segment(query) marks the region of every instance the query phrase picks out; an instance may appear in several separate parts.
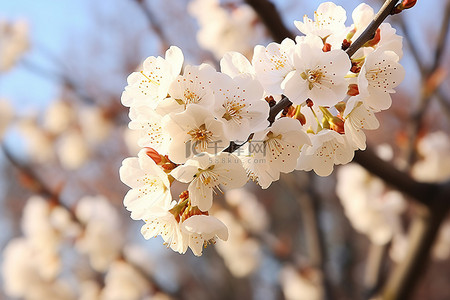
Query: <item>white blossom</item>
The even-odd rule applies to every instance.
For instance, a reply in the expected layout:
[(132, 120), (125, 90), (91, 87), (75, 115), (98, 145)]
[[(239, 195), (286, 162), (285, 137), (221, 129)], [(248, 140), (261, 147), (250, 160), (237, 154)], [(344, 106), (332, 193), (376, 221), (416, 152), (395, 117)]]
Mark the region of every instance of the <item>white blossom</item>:
[(368, 54), (358, 76), (358, 87), (361, 99), (366, 106), (376, 111), (388, 109), (391, 105), (391, 98), (390, 93), (394, 93), (393, 87), (394, 88), (399, 85), (404, 78), (405, 72), (402, 66), (398, 62), (399, 58), (398, 55), (391, 51), (387, 51), (383, 48), (378, 48), (378, 49)]
[(207, 109), (211, 108), (214, 103), (213, 86), (220, 80), (221, 76), (213, 67), (207, 64), (202, 64), (199, 66), (193, 66), (189, 65), (185, 67), (183, 75), (180, 75), (174, 80), (169, 89), (170, 100), (172, 105), (163, 107), (165, 112), (183, 112), (189, 104), (198, 104)]
[(266, 91), (270, 94), (278, 95), (284, 93), (281, 85), (288, 73), (289, 73), (295, 69), (293, 59), (293, 55), (295, 43), (293, 40), (286, 38), (280, 44), (276, 43), (271, 43), (266, 47), (259, 45), (255, 46), (252, 62), (258, 79), (261, 83)]
[(163, 117), (148, 107), (141, 107), (137, 108), (130, 108), (130, 119), (129, 128), (138, 132), (139, 134), (138, 145), (141, 147), (149, 147), (154, 149), (162, 155), (167, 155), (171, 137), (165, 129), (163, 125), (164, 124)]
[(197, 256), (201, 256), (202, 252), (202, 249), (211, 243), (215, 243), (215, 239), (218, 238), (225, 241), (228, 239), (228, 230), (226, 226), (218, 219), (212, 216), (202, 215), (195, 215), (185, 220), (182, 224), (182, 229), (189, 237), (189, 246), (193, 252)]
[(264, 232), (269, 226), (269, 216), (264, 206), (254, 194), (244, 188), (229, 190), (225, 195), (225, 199), (231, 206), (236, 207), (237, 213), (240, 219), (244, 226), (250, 230), (254, 232)]
[(309, 135), (313, 146), (305, 145), (302, 149), (301, 154), (298, 160), (296, 169), (308, 171), (312, 170), (320, 176), (326, 176), (330, 175), (333, 169), (334, 165), (349, 163), (353, 157), (354, 153), (353, 148), (348, 143), (345, 136), (341, 135), (335, 131), (326, 129), (324, 129), (317, 134)]
[(138, 155), (138, 157), (126, 158), (123, 162), (119, 171), (121, 181), (123, 182), (131, 188), (127, 193), (124, 199), (124, 205), (131, 213), (131, 218), (136, 219), (141, 219), (146, 210), (155, 206), (168, 207), (172, 200), (170, 192), (170, 183), (167, 174), (146, 154), (145, 150), (141, 150)]
[(73, 170), (77, 169), (81, 167), (87, 162), (90, 157), (90, 150), (84, 138), (81, 133), (77, 130), (73, 129), (66, 132), (62, 135), (58, 141), (57, 154), (60, 162), (63, 167), (69, 170)]
[(27, 300), (54, 299), (69, 300), (75, 299), (67, 283), (57, 278), (47, 278), (42, 276), (46, 271), (47, 265), (41, 265), (36, 259), (39, 254), (39, 252), (27, 238), (18, 238), (10, 241), (3, 251), (3, 261), (1, 269), (3, 280), (5, 294), (11, 297)]
[(339, 49), (323, 52), (321, 39), (317, 37), (306, 37), (303, 42), (296, 45), (294, 55), (294, 64), (295, 70), (289, 72), (280, 86), (284, 89), (284, 94), (295, 104), (301, 104), (309, 98), (317, 105), (326, 106), (332, 106), (343, 99), (347, 92), (347, 83), (344, 77), (351, 68), (351, 63), (349, 57), (343, 50)]
[(57, 135), (61, 134), (67, 130), (75, 120), (75, 113), (73, 107), (67, 101), (57, 100), (51, 104), (48, 108), (45, 113), (44, 122), (44, 128), (50, 132)]
[(237, 188), (243, 186), (247, 181), (246, 173), (239, 158), (232, 154), (226, 153), (221, 153), (217, 155), (211, 155), (203, 152), (201, 155), (189, 159), (185, 164), (178, 167), (170, 173), (178, 181), (186, 183), (190, 183), (188, 189), (192, 205), (197, 207), (202, 211), (206, 211), (211, 208), (213, 199), (213, 192), (215, 189), (221, 191), (219, 185), (225, 189)]
[(373, 130), (379, 128), (379, 123), (373, 111), (365, 106), (362, 102), (358, 101), (358, 97), (352, 97), (347, 103), (344, 113), (343, 117), (345, 121), (344, 125), (345, 135), (350, 144), (361, 150), (365, 150), (366, 146), (366, 137), (364, 133), (363, 129)]
[(227, 52), (220, 61), (221, 72), (233, 78), (239, 75), (244, 74), (249, 74), (256, 75), (254, 68), (248, 59), (242, 54), (238, 52)]
[(259, 82), (250, 74), (243, 74), (232, 79), (228, 77), (223, 79), (220, 83), (220, 88), (215, 91), (216, 99), (214, 110), (214, 114), (218, 120), (222, 121), (224, 125), (224, 131), (229, 140), (232, 140), (244, 142), (252, 132), (263, 130), (268, 126), (269, 105), (266, 101), (262, 99), (263, 95), (263, 89)]
[[(188, 247), (187, 234), (182, 231), (179, 221), (176, 220), (174, 215), (168, 210), (160, 207), (153, 207), (148, 210), (146, 215), (142, 218), (145, 222), (141, 229), (141, 232), (145, 239), (149, 239), (156, 236), (160, 235), (163, 239), (165, 244), (173, 250), (182, 254), (185, 253)], [(172, 202), (172, 208), (175, 204), (175, 202)]]
[(203, 152), (216, 153), (224, 149), (229, 145), (229, 141), (226, 137), (223, 130), (223, 123), (215, 119), (210, 111), (198, 105), (192, 105), (188, 106), (184, 112), (170, 115), (170, 119), (165, 123), (165, 127), (171, 138), (168, 155), (170, 160), (176, 163), (183, 163), (187, 160), (195, 155)]
[(64, 233), (55, 228), (50, 221), (52, 210), (48, 201), (40, 196), (33, 196), (28, 200), (24, 209), (21, 223), (24, 236), (28, 239), (29, 246), (33, 248), (34, 265), (37, 267), (39, 275), (46, 280), (54, 280), (61, 270), (61, 261), (59, 253), (62, 238)]
[(259, 266), (261, 261), (262, 253), (261, 247), (257, 240), (249, 237), (248, 233), (234, 216), (229, 211), (221, 210), (215, 213), (215, 214), (227, 227), (229, 231), (229, 238), (226, 242), (218, 241), (216, 245), (216, 250), (223, 259), (225, 264), (233, 275), (239, 278), (247, 276), (256, 270)]
[[(354, 9), (352, 13), (353, 25), (351, 30), (355, 33), (352, 34), (352, 41), (356, 40), (363, 32), (373, 19), (374, 19), (375, 15), (373, 8), (363, 2)], [(378, 43), (374, 46), (375, 49), (383, 46), (390, 50), (394, 52), (401, 58), (403, 54), (402, 49), (402, 38), (396, 34), (396, 30), (388, 23), (383, 23), (379, 26), (380, 34), (380, 39)], [(360, 57), (364, 51), (364, 47), (358, 50), (352, 57)]]
[(159, 57), (150, 57), (145, 60), (143, 64), (143, 70), (139, 72), (133, 72), (127, 79), (128, 85), (126, 86), (121, 98), (122, 104), (129, 107), (134, 106), (148, 106), (153, 109), (155, 109), (159, 103), (165, 99), (167, 95), (170, 86), (173, 81), (179, 75), (184, 59), (182, 52), (178, 47), (172, 46), (166, 51), (165, 58)]
[(450, 178), (450, 159), (449, 155), (450, 151), (450, 140), (447, 133), (441, 131), (437, 131), (428, 134), (419, 141), (418, 146), (418, 151), (422, 157), (422, 159), (415, 163), (412, 168), (412, 175), (418, 180), (425, 182), (439, 182), (444, 181)]
[(47, 162), (53, 158), (54, 156), (53, 141), (51, 136), (41, 129), (33, 118), (21, 119), (19, 125), (19, 130), (25, 139), (28, 149), (33, 149), (28, 153), (34, 162), (43, 163)]
[(318, 9), (314, 13), (314, 21), (310, 19), (305, 15), (303, 18), (303, 22), (298, 21), (294, 21), (294, 24), (299, 31), (306, 35), (315, 35), (325, 40), (335, 46), (340, 46), (345, 36), (345, 22), (347, 18), (345, 9), (342, 7), (337, 5), (332, 2), (324, 2), (319, 5)]
[(309, 272), (309, 278), (306, 276), (299, 273), (296, 269), (291, 266), (285, 266), (281, 269), (279, 282), (280, 281), (283, 292), (287, 300), (316, 300), (323, 299), (322, 291), (319, 284), (319, 277), (313, 272)]
[(82, 107), (79, 117), (79, 122), (83, 136), (87, 142), (91, 143), (92, 145), (96, 145), (105, 140), (111, 132), (113, 127), (113, 123), (105, 110), (99, 107), (93, 106)]
[(19, 20), (13, 23), (9, 23), (5, 20), (0, 19), (0, 72), (10, 70), (14, 66), (29, 47), (29, 31), (27, 22), (23, 20)]

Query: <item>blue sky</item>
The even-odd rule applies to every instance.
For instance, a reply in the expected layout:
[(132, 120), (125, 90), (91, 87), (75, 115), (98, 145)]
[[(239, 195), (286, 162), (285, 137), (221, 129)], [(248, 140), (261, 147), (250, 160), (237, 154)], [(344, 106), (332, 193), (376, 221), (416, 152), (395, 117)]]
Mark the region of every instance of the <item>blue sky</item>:
[[(82, 39), (84, 33), (92, 31), (94, 27), (93, 14), (92, 10), (99, 7), (104, 11), (108, 10), (133, 9), (134, 0), (115, 0), (103, 1), (81, 0), (41, 0), (37, 1), (27, 0), (10, 0), (8, 1), (0, 1), (0, 17), (9, 20), (24, 18), (29, 21), (32, 50), (25, 55), (25, 60), (52, 72), (62, 73), (61, 66), (57, 66), (42, 53), (42, 49), (59, 59), (67, 58), (67, 48), (72, 45), (81, 49), (83, 42), (88, 42)], [(40, 77), (21, 65), (9, 72), (0, 76), (0, 97), (10, 98), (15, 104), (16, 109), (21, 113), (27, 114), (35, 110), (39, 110), (57, 97), (59, 84), (56, 80)], [(408, 23), (413, 23), (416, 19), (421, 26), (412, 31), (420, 41), (426, 39), (429, 32), (424, 32), (423, 28), (435, 28), (440, 25), (434, 20), (441, 19), (441, 9), (436, 9), (444, 5), (444, 1), (434, 0), (418, 1), (416, 7), (406, 12)], [(302, 1), (300, 5), (291, 6), (290, 1), (278, 0), (278, 6), (285, 9), (284, 15), (286, 24), (292, 25), (292, 20), (302, 18), (303, 14), (311, 15), (313, 11), (321, 1)], [(336, 3), (342, 5), (347, 9), (349, 22), (351, 11), (360, 1), (337, 0)], [(177, 2), (175, 1), (156, 1), (151, 3), (155, 6)], [(104, 64), (108, 63), (107, 53), (99, 58), (105, 60)], [(424, 52), (424, 60), (429, 61), (429, 53)], [(177, 44), (177, 37), (171, 37), (171, 42)], [(418, 47), (426, 50), (427, 44), (423, 43)], [(139, 24), (139, 20), (134, 19), (127, 22)], [(409, 62), (405, 61), (405, 67), (411, 67)], [(113, 84), (122, 85), (121, 81)], [(379, 1), (372, 5), (379, 5)], [(117, 90), (123, 87), (118, 86)]]
[[(16, 0), (14, 1), (0, 1), (0, 17), (9, 20), (25, 19), (29, 22), (31, 45), (31, 49), (26, 55), (24, 59), (48, 70), (55, 69), (53, 63), (41, 55), (39, 55), (38, 48), (43, 47), (57, 57), (62, 57), (62, 46), (68, 42), (68, 37), (67, 33), (75, 30), (86, 30), (90, 24), (86, 18), (86, 0), (71, 1), (67, 0), (44, 0), (36, 1)], [(58, 83), (34, 74), (22, 66), (18, 66), (9, 72), (5, 74), (0, 75), (0, 96), (6, 97), (12, 100), (15, 104), (16, 109), (21, 112), (25, 112), (36, 109), (41, 104), (46, 104), (57, 95), (57, 89)]]

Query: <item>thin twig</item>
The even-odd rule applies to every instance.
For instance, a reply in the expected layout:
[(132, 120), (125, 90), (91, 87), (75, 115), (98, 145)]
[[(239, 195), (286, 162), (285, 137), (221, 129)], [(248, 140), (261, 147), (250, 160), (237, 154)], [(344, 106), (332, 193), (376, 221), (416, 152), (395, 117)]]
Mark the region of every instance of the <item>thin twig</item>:
[(446, 43), (446, 42), (448, 38), (448, 34), (450, 22), (450, 1), (447, 1), (442, 22), (441, 27), (435, 48), (434, 55), (434, 62), (430, 69), (431, 69), (431, 73), (432, 71), (437, 69), (440, 63), (442, 58), (442, 54), (446, 52), (444, 51)]
[(62, 84), (67, 86), (72, 91), (82, 100), (87, 103), (90, 104), (96, 103), (94, 99), (88, 96), (83, 93), (78, 85), (75, 81), (64, 74), (51, 71), (45, 69), (31, 61), (27, 60), (22, 60), (21, 63), (23, 66), (32, 72), (39, 75), (52, 80), (56, 80), (62, 82)]
[(171, 43), (160, 25), (156, 22), (155, 17), (149, 6), (147, 5), (145, 0), (135, 0), (137, 3), (141, 8), (146, 17), (149, 22), (151, 28), (156, 35), (157, 35), (161, 42), (163, 51), (162, 52), (166, 51)]
[(269, 115), (268, 120), (271, 126), (274, 123), (275, 119), (279, 112), (280, 112), (291, 105), (292, 105), (292, 103), (287, 97), (283, 96), (283, 98), (279, 101), (272, 107), (271, 107)]
[[(42, 180), (33, 169), (25, 165), (18, 160), (14, 156), (8, 148), (8, 147), (1, 143), (1, 148), (4, 154), (7, 159), (20, 173), (24, 178), (26, 180), (27, 186), (30, 189), (34, 192), (46, 198), (51, 200), (49, 201), (59, 202), (59, 194), (51, 189)], [(61, 204), (64, 207), (69, 211), (72, 211), (68, 207)]]
[[(402, 17), (398, 18), (398, 23), (403, 33), (404, 38), (408, 44), (409, 48), (409, 53), (411, 53), (417, 66), (419, 70), (420, 74), (427, 74), (428, 72), (427, 68), (423, 62), (423, 60), (419, 54), (416, 46), (417, 44), (412, 40), (412, 36), (406, 23)], [(444, 92), (442, 88), (443, 87), (439, 87), (433, 92), (439, 102), (441, 106), (444, 110), (443, 111), (450, 120), (450, 104), (444, 95)], [(448, 28), (448, 21), (444, 21), (443, 24), (447, 23)], [(450, 15), (447, 10), (446, 16)], [(440, 54), (436, 55), (439, 59)], [(442, 40), (439, 44), (443, 44)]]
[(380, 9), (378, 13), (377, 13), (372, 21), (359, 37), (354, 41), (346, 51), (349, 56), (350, 57), (369, 40), (372, 39), (376, 31), (381, 24), (391, 13), (393, 9), (398, 2), (398, 0), (387, 0)]

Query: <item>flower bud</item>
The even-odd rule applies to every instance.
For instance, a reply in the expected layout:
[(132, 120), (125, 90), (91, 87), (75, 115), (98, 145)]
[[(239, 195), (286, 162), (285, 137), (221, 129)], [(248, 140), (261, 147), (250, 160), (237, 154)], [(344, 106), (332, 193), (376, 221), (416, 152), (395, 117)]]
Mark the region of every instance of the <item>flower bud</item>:
[(154, 149), (149, 147), (146, 147), (145, 149), (148, 156), (153, 159), (153, 160), (156, 164), (160, 164), (162, 160), (162, 156)]
[(401, 4), (399, 5), (403, 7), (403, 9), (407, 9), (411, 8), (416, 4), (417, 0), (403, 0)]
[(359, 94), (359, 92), (358, 85), (356, 84), (350, 84), (348, 87), (347, 95), (351, 96), (355, 96)]
[(268, 102), (269, 106), (270, 107), (271, 107), (275, 106), (276, 102), (277, 101), (275, 101), (273, 96), (269, 96), (265, 97), (265, 100)]
[(325, 43), (322, 49), (323, 52), (327, 52), (331, 51), (331, 45), (329, 43)]
[(364, 47), (373, 47), (379, 43), (380, 39), (381, 39), (380, 28), (378, 28), (375, 33), (374, 37), (370, 40), (364, 44)]
[(348, 39), (344, 39), (342, 43), (341, 49), (345, 51), (346, 50), (350, 47), (351, 43)]

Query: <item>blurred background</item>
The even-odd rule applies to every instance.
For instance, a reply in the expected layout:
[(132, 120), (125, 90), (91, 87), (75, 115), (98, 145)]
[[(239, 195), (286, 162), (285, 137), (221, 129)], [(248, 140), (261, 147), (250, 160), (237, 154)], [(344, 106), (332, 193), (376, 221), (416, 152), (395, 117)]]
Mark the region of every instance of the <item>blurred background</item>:
[[(370, 299), (389, 278), (388, 274), (405, 259), (408, 248), (408, 230), (418, 208), (413, 202), (355, 164), (337, 167), (331, 177), (321, 178), (312, 173), (296, 172), (284, 176), (264, 191), (250, 181), (244, 188), (227, 193), (215, 201), (214, 214), (229, 227), (230, 241), (207, 247), (199, 259), (190, 252), (180, 255), (165, 247), (159, 237), (147, 241), (140, 234), (141, 223), (130, 218), (122, 203), (127, 187), (119, 181), (118, 170), (123, 159), (138, 154), (137, 136), (128, 129), (128, 109), (121, 105), (120, 98), (128, 76), (149, 56), (163, 55), (170, 45), (180, 46), (185, 56), (185, 64), (209, 63), (218, 68), (218, 62), (226, 51), (239, 51), (250, 59), (255, 45), (269, 43), (273, 39), (253, 9), (240, 0), (117, 0), (103, 1), (81, 0), (0, 1), (0, 163), (0, 218), (1, 282), (0, 299), (286, 299)], [(403, 37), (404, 55), (401, 62), (408, 74), (393, 96), (392, 108), (379, 114), (380, 129), (367, 133), (369, 146), (384, 160), (424, 182), (440, 182), (450, 179), (450, 88), (448, 74), (450, 63), (448, 39), (449, 0), (418, 1), (415, 7), (387, 20)], [(450, 220), (443, 223), (434, 245), (428, 268), (414, 288), (413, 299), (450, 299)], [(292, 22), (312, 15), (321, 1), (273, 0), (286, 28), (299, 35)], [(361, 1), (334, 1), (347, 10), (347, 25), (351, 25), (351, 12)], [(377, 11), (383, 4), (379, 1), (366, 1)]]

